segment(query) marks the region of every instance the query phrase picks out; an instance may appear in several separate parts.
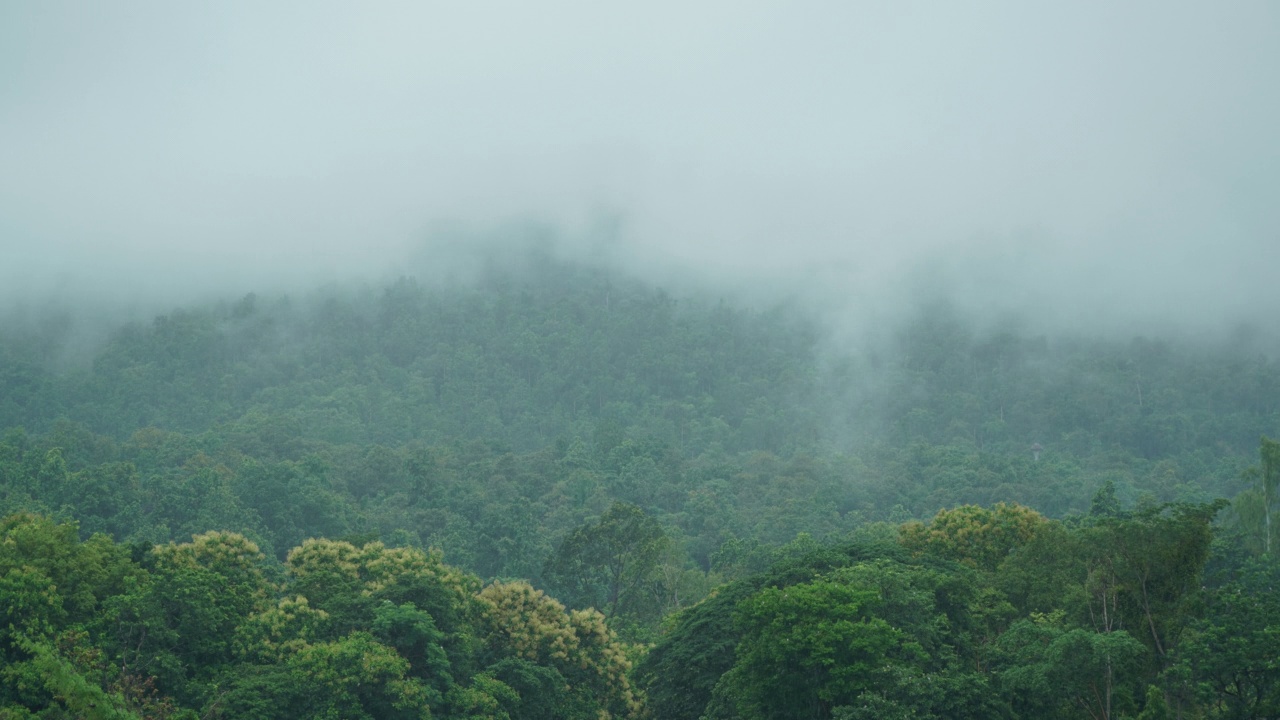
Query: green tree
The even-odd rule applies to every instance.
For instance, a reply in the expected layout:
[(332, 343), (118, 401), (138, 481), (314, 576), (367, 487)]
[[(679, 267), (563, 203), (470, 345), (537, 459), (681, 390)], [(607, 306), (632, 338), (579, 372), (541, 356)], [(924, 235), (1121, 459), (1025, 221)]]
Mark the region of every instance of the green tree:
[(766, 588), (738, 606), (737, 621), (743, 632), (734, 669), (723, 679), (720, 694), (741, 708), (757, 708), (760, 716), (776, 718), (829, 718), (833, 706), (845, 704), (873, 686), (880, 667), (919, 650), (905, 634), (874, 614), (879, 602), (878, 591), (829, 580), (817, 580), (784, 588)]
[(1276, 658), (1276, 641), (1280, 636), (1280, 569), (1272, 562), (1250, 560), (1236, 572), (1230, 581), (1205, 593), (1204, 610), (1191, 624), (1175, 652), (1176, 666), (1192, 683), (1198, 698), (1209, 711), (1209, 717), (1258, 720), (1280, 716), (1280, 665)]
[(431, 717), (430, 706), (432, 695), (418, 680), (408, 676), (409, 663), (391, 648), (379, 643), (370, 634), (357, 632), (331, 642), (306, 643), (292, 647), (282, 661), (267, 665), (245, 665), (234, 668), (223, 676), (224, 690), (209, 700), (204, 715), (245, 720), (290, 720), (306, 718), (349, 718), (353, 720), (418, 720)]
[(1271, 508), (1278, 490), (1280, 490), (1280, 442), (1263, 437), (1260, 443), (1260, 451), (1261, 461), (1258, 474), (1259, 484), (1263, 493), (1263, 505), (1266, 517), (1265, 552), (1270, 556), (1271, 550), (1272, 524), (1271, 519)]
[[(488, 655), (495, 659), (495, 672), (501, 669), (502, 658), (514, 658), (555, 670), (554, 674), (534, 670), (535, 676), (514, 680), (517, 686), (534, 684), (542, 688), (540, 694), (563, 697), (562, 717), (584, 718), (599, 717), (631, 718), (639, 716), (643, 709), (642, 696), (631, 686), (630, 673), (632, 665), (628, 649), (606, 625), (604, 617), (595, 610), (566, 610), (562, 604), (524, 582), (496, 582), (484, 588), (478, 596), (484, 608), (481, 621), (482, 635)], [(527, 677), (530, 671), (508, 667), (505, 678), (518, 671)]]
[(1069, 629), (1063, 626), (1061, 613), (1017, 621), (1000, 639), (999, 646), (1006, 657), (998, 674), (1002, 688), (1013, 695), (1015, 710), (1024, 717), (1072, 719), (1083, 715), (1098, 720), (1110, 720), (1133, 708), (1136, 675), (1147, 649), (1125, 631), (1095, 632), (1079, 628)]
[(900, 534), (903, 545), (916, 552), (926, 552), (992, 572), (1014, 550), (1032, 541), (1047, 526), (1047, 520), (1039, 513), (1023, 506), (1001, 502), (990, 509), (969, 505), (941, 511), (927, 524), (908, 522), (901, 527)]
[(636, 506), (616, 501), (597, 521), (580, 526), (566, 537), (548, 563), (546, 573), (549, 580), (577, 605), (599, 607), (612, 619), (623, 613), (648, 620), (657, 599), (650, 586), (668, 543), (666, 535), (655, 519)]
[(1155, 660), (1162, 667), (1194, 610), (1202, 572), (1209, 554), (1213, 519), (1224, 503), (1218, 502), (1201, 505), (1178, 505), (1149, 508), (1124, 519), (1109, 519), (1081, 531), (1089, 552), (1089, 563), (1095, 583), (1091, 589), (1098, 600), (1097, 617), (1105, 616), (1108, 602), (1119, 615), (1107, 624), (1107, 630), (1114, 623), (1126, 628), (1151, 648)]
[(152, 603), (162, 618), (164, 633), (158, 637), (147, 632), (148, 609), (139, 608), (141, 641), (152, 643), (154, 662), (169, 671), (157, 673), (165, 683), (164, 689), (185, 703), (194, 704), (211, 692), (209, 671), (234, 661), (236, 629), (250, 616), (269, 607), (276, 591), (263, 570), (265, 558), (253, 542), (236, 533), (210, 532), (192, 537), (192, 542), (157, 546), (153, 551), (153, 580), (148, 587), (150, 597), (138, 599), (144, 604)]
[(1258, 550), (1264, 555), (1271, 555), (1273, 536), (1280, 532), (1280, 528), (1272, 526), (1272, 509), (1280, 492), (1280, 442), (1263, 436), (1260, 442), (1260, 463), (1246, 470), (1245, 477), (1253, 482), (1253, 488), (1241, 493), (1234, 502), (1237, 520), (1251, 538), (1260, 538)]

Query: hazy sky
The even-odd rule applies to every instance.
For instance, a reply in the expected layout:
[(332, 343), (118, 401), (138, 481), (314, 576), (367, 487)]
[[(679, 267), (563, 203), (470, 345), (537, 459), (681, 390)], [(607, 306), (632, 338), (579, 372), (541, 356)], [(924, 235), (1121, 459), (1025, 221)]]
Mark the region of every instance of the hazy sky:
[(1064, 314), (1144, 316), (1174, 307), (1201, 322), (1280, 309), (1280, 2), (1179, 2), (599, 2), (41, 2), (0, 2), (0, 280), (13, 289), (119, 288), (123, 292), (218, 286), (237, 293), (268, 282), (352, 271), (384, 272), (406, 247), (441, 226), (490, 227), (514, 218), (536, 218), (578, 237), (616, 217), (623, 255), (650, 266), (693, 267), (717, 276), (802, 278), (849, 302), (876, 302), (886, 287), (951, 281), (983, 303), (1048, 303)]

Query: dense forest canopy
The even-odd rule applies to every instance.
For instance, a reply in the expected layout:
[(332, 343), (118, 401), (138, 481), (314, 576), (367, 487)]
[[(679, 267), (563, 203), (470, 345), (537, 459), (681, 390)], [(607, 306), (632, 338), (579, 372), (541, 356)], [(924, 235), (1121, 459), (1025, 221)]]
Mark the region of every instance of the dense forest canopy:
[(0, 717), (281, 717), (1042, 718), (1266, 718), (1280, 713), (1280, 676), (1267, 643), (1280, 628), (1272, 550), (1280, 449), (1280, 364), (1242, 334), (1227, 342), (1062, 332), (1021, 317), (983, 324), (946, 300), (924, 302), (855, 341), (802, 302), (771, 303), (672, 290), (604, 266), (577, 263), (534, 249), (485, 264), (467, 280), (416, 277), (198, 303), (111, 327), (98, 343), (84, 343), (76, 311), (15, 311), (0, 330), (0, 587), (6, 615), (0, 623)]
[(1280, 720), (1280, 314), (1280, 92), (1280, 2), (645, 2), (0, 2), (0, 720)]

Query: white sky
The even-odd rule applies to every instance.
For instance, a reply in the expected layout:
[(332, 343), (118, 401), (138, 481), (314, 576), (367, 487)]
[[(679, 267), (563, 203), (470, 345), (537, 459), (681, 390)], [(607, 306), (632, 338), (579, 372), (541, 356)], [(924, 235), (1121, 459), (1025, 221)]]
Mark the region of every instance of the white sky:
[(1273, 0), (1201, 2), (551, 2), (0, 2), (0, 280), (13, 291), (184, 292), (200, 288), (242, 292), (268, 283), (384, 270), (441, 222), (481, 228), (528, 216), (582, 235), (602, 216), (620, 216), (624, 254), (639, 266), (676, 266), (732, 278), (798, 278), (863, 301), (910, 276), (924, 260), (950, 269), (956, 287), (985, 303), (1075, 305), (1087, 314), (1180, 312), (1202, 322), (1276, 310), (1280, 296), (1280, 4)]

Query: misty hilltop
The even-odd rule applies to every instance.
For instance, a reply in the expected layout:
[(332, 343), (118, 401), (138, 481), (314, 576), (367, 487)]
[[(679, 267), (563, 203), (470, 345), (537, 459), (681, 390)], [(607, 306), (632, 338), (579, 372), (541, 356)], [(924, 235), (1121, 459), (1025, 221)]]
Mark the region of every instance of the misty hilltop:
[(742, 284), (805, 288), (854, 319), (900, 302), (902, 288), (949, 284), (981, 310), (1026, 309), (1081, 328), (1162, 324), (1204, 332), (1240, 322), (1268, 323), (1280, 297), (1269, 271), (1279, 259), (1280, 99), (1272, 85), (1280, 59), (1280, 9), (1265, 0), (1241, 0), (1209, 6), (1090, 2), (1035, 8), (993, 1), (961, 8), (813, 3), (650, 5), (643, 11), (568, 3), (484, 3), (459, 7), (146, 6), (145, 11), (58, 1), (0, 8), (0, 296), (81, 297), (156, 311), (194, 299), (301, 289), (332, 280), (384, 278), (442, 227), (490, 227), (531, 218), (558, 229), (576, 258), (589, 257), (602, 234), (620, 239), (615, 258), (659, 284), (675, 271)]
[[(332, 284), (302, 294), (252, 294), (190, 304), (141, 320), (104, 320), (103, 312), (28, 306), (0, 325), (0, 566), (6, 570), (5, 607), (27, 608), (62, 587), (73, 599), (0, 630), (0, 649), (44, 694), (30, 695), (0, 677), (4, 708), (118, 706), (142, 718), (152, 707), (279, 720), (310, 717), (332, 707), (352, 717), (469, 717), (475, 703), (504, 709), (498, 716), (642, 717), (649, 710), (696, 720), (706, 708), (761, 707), (754, 718), (782, 717), (777, 693), (822, 699), (790, 661), (761, 650), (853, 625), (840, 665), (817, 675), (839, 702), (927, 709), (935, 717), (1045, 717), (1041, 709), (1084, 698), (1099, 677), (1113, 684), (1115, 702), (1131, 709), (1167, 670), (1202, 679), (1203, 704), (1224, 698), (1203, 658), (1252, 668), (1201, 646), (1238, 633), (1270, 662), (1271, 605), (1244, 604), (1219, 621), (1195, 603), (1226, 604), (1271, 582), (1268, 483), (1280, 444), (1260, 438), (1280, 428), (1280, 366), (1244, 331), (1224, 341), (1043, 331), (1033, 316), (990, 318), (943, 299), (921, 300), (858, 336), (811, 305), (666, 289), (606, 265), (573, 262), (539, 247), (510, 246), (456, 274)], [(1067, 657), (1093, 659), (1077, 684), (1047, 689), (1019, 668), (1048, 673)], [(1095, 600), (1150, 634), (1091, 628)], [(957, 691), (932, 695), (896, 675), (909, 670)], [(977, 641), (964, 629), (988, 622), (995, 640)], [(1159, 604), (1141, 604), (1142, 587), (1158, 589)]]
[[(770, 305), (700, 292), (672, 292), (611, 268), (562, 260), (544, 246), (512, 245), (493, 255), (477, 255), (466, 276), (331, 285), (299, 295), (248, 295), (169, 311), (145, 320), (118, 323), (95, 342), (81, 337), (84, 320), (65, 310), (27, 310), (0, 329), (8, 391), (0, 407), (0, 425), (47, 431), (61, 418), (121, 440), (148, 426), (194, 434), (223, 431), (284, 433), (302, 454), (307, 442), (395, 445), (483, 440), (520, 453), (608, 433), (661, 445), (678, 456), (761, 451), (777, 454), (876, 453), (884, 444), (949, 446), (980, 455), (1027, 459), (1032, 444), (1100, 460), (1115, 452), (1145, 464), (1195, 456), (1195, 470), (1159, 494), (1215, 492), (1254, 451), (1257, 436), (1273, 431), (1280, 409), (1280, 378), (1267, 336), (1242, 330), (1220, 342), (1047, 330), (1033, 315), (987, 319), (943, 298), (920, 301), (857, 337), (820, 310), (796, 300)], [(1078, 477), (1074, 497), (1054, 500), (1059, 511), (1082, 507), (1091, 482)], [(995, 492), (1002, 481), (992, 475), (982, 492)]]
[(1272, 0), (1039, 4), (1004, 2), (519, 3), (98, 3), (0, 2), (0, 720), (315, 720), (885, 720), (1234, 720), (1280, 716), (1280, 561), (1280, 225), (1280, 5)]

